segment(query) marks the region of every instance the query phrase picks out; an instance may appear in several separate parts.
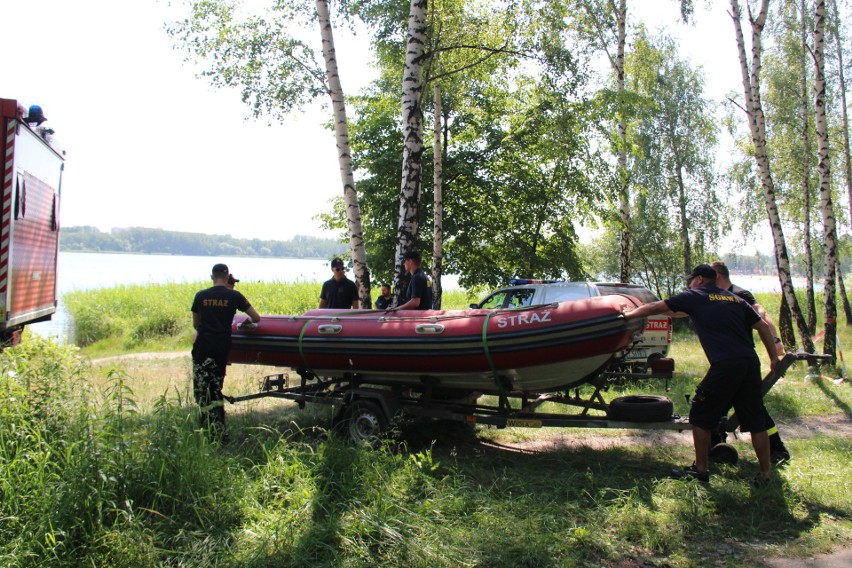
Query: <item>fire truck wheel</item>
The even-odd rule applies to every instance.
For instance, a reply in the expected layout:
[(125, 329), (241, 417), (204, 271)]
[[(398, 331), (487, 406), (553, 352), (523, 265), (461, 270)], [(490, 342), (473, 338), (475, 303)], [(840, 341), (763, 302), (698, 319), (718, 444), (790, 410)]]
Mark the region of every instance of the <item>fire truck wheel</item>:
[(671, 420), (673, 413), (673, 404), (671, 400), (665, 397), (653, 395), (630, 395), (614, 399), (610, 402), (607, 417), (612, 420), (634, 422), (654, 422)]

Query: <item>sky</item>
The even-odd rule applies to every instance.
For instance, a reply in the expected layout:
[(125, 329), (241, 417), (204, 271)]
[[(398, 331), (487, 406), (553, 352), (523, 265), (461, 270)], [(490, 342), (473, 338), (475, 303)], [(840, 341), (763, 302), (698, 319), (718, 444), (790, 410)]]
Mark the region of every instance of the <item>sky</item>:
[[(0, 0), (2, 62), (0, 97), (41, 106), (66, 154), (61, 213), (63, 226), (91, 225), (102, 229), (135, 226), (251, 238), (286, 240), (298, 235), (336, 238), (335, 234), (323, 230), (315, 216), (330, 210), (330, 200), (342, 192), (333, 132), (322, 126), (331, 113), (318, 104), (280, 124), (252, 118), (237, 90), (216, 90), (196, 74), (199, 70), (183, 61), (183, 52), (174, 50), (163, 23), (180, 18), (178, 9), (158, 0)], [(719, 100), (730, 90), (741, 89), (733, 27), (726, 13), (727, 3), (715, 2), (712, 10), (696, 7), (697, 26), (689, 28), (676, 24), (678, 13), (676, 0), (639, 0), (631, 17), (644, 20), (653, 31), (663, 26), (682, 41), (685, 55), (706, 71), (709, 97)], [(344, 92), (353, 94), (373, 77), (365, 42), (338, 30), (335, 37)]]

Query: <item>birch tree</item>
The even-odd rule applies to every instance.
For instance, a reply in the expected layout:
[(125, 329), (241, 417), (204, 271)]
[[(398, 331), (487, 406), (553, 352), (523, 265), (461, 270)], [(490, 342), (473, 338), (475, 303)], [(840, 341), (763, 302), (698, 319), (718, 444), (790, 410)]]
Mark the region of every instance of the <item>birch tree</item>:
[(326, 73), (333, 110), (338, 159), (348, 226), (350, 248), (356, 282), (359, 293), (359, 302), (362, 308), (372, 308), (370, 273), (366, 258), (360, 210), (353, 172), (344, 95), (338, 71), (332, 24), (330, 18), (327, 0), (316, 0), (319, 27), (321, 32), (323, 57), (326, 67)]
[(801, 313), (792, 283), (790, 265), (780, 216), (775, 197), (775, 191), (766, 149), (766, 129), (760, 94), (760, 80), (762, 48), (762, 32), (765, 25), (768, 9), (768, 0), (762, 0), (756, 18), (748, 5), (748, 18), (752, 29), (751, 40), (751, 60), (746, 56), (746, 47), (741, 24), (742, 12), (738, 0), (731, 0), (731, 9), (729, 13), (734, 25), (739, 57), (744, 95), (744, 108), (747, 115), (751, 135), (755, 161), (759, 172), (765, 206), (773, 236), (776, 263), (782, 292), (789, 306), (806, 351), (813, 352), (814, 348), (804, 318)]
[(433, 197), (433, 248), (432, 259), (433, 305), (434, 309), (440, 309), (442, 301), (442, 286), (441, 282), (443, 269), (443, 201), (442, 188), (443, 180), (442, 115), (441, 90), (439, 85), (435, 84), (433, 88)]
[(584, 14), (578, 23), (581, 31), (588, 41), (607, 56), (615, 80), (616, 96), (617, 101), (615, 149), (617, 162), (616, 173), (620, 227), (620, 269), (619, 278), (621, 282), (629, 282), (631, 275), (631, 224), (630, 201), (630, 178), (627, 166), (627, 118), (624, 106), (625, 78), (625, 50), (627, 35), (627, 0), (610, 1), (594, 0), (583, 0), (581, 4)]
[(850, 150), (850, 143), (849, 126), (843, 51), (843, 38), (841, 33), (842, 23), (836, 0), (832, 0), (833, 22), (831, 29), (833, 33), (838, 65), (840, 105), (842, 128), (844, 175), (847, 197), (849, 205), (850, 227), (852, 227), (852, 150)]
[[(328, 96), (332, 105), (343, 195), (345, 202), (352, 261), (362, 306), (370, 306), (370, 275), (366, 260), (358, 201), (350, 155), (344, 93), (340, 81), (328, 4), (328, 0), (317, 0), (312, 10), (309, 4), (295, 0), (283, 0), (277, 3), (272, 11), (262, 14), (244, 14), (238, 3), (230, 0), (188, 1), (189, 17), (167, 25), (167, 31), (177, 45), (207, 67), (202, 73), (214, 87), (240, 88), (242, 101), (250, 106), (255, 116), (267, 115), (279, 119), (319, 98)], [(320, 32), (320, 52), (298, 36), (318, 23)], [(320, 66), (319, 61), (324, 61), (325, 73)]]
[[(836, 0), (832, 0), (832, 9), (833, 23), (830, 27), (833, 37), (836, 50), (839, 90), (839, 102), (841, 117), (842, 155), (844, 168), (844, 179), (846, 187), (847, 202), (849, 207), (850, 227), (852, 227), (852, 155), (850, 151), (850, 139), (844, 61), (842, 26), (842, 21)], [(846, 319), (848, 325), (852, 325), (852, 307), (846, 294), (840, 260), (838, 254), (837, 271), (837, 280)]]
[(422, 79), (426, 40), (427, 0), (411, 0), (406, 41), (406, 49), (403, 73), (401, 106), (402, 110), (403, 136), (402, 182), (400, 192), (399, 219), (397, 230), (397, 245), (395, 255), (395, 271), (394, 280), (397, 297), (401, 294), (405, 278), (403, 262), (403, 255), (417, 246), (418, 220), (418, 212), (421, 184), (423, 151), (423, 112), (421, 102), (423, 91)]
[[(664, 264), (665, 256), (658, 258), (655, 269), (659, 277), (682, 284), (682, 275), (690, 272), (696, 258), (703, 258), (717, 240), (720, 232), (725, 206), (715, 193), (714, 160), (717, 138), (717, 128), (710, 102), (704, 96), (705, 79), (701, 72), (690, 67), (688, 62), (677, 57), (677, 49), (673, 40), (667, 36), (650, 37), (641, 25), (633, 41), (633, 49), (627, 58), (628, 88), (643, 99), (642, 111), (637, 113), (628, 140), (637, 151), (631, 165), (637, 194), (647, 194), (646, 205), (637, 208), (648, 217), (647, 202), (656, 200), (664, 203), (662, 217), (653, 217), (650, 222), (636, 218), (633, 233), (635, 256), (648, 257), (646, 246), (663, 224), (669, 225), (680, 236), (669, 244), (678, 251), (679, 265)], [(652, 255), (649, 262), (643, 262), (645, 268), (655, 260)]]
[(800, 53), (799, 57), (800, 73), (800, 93), (801, 105), (800, 114), (803, 155), (802, 164), (801, 191), (803, 199), (805, 270), (806, 283), (807, 321), (809, 332), (814, 335), (816, 329), (816, 313), (814, 287), (813, 260), (810, 219), (811, 205), (811, 188), (810, 184), (811, 172), (811, 149), (809, 121), (808, 88), (808, 74), (806, 66), (808, 18), (806, 0), (800, 0)]
[(825, 41), (826, 11), (825, 0), (815, 0), (814, 11), (814, 28), (813, 41), (814, 47), (816, 132), (817, 136), (820, 207), (822, 215), (825, 247), (824, 300), (824, 320), (825, 332), (823, 353), (831, 356), (833, 361), (836, 356), (836, 318), (837, 312), (835, 295), (837, 256), (837, 244), (836, 229), (831, 192), (831, 187), (828, 125), (826, 108), (825, 49)]

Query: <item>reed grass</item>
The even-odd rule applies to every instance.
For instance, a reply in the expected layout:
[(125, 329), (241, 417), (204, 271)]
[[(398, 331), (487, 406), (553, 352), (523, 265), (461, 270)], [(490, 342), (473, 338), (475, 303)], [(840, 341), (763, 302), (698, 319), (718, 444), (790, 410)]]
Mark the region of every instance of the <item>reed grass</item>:
[[(710, 486), (667, 479), (670, 466), (690, 462), (692, 450), (687, 433), (682, 443), (647, 445), (616, 443), (603, 448), (580, 444), (538, 453), (508, 451), (485, 443), (512, 440), (521, 429), (496, 430), (436, 422), (401, 423), (398, 435), (374, 450), (348, 445), (327, 432), (330, 414), (325, 406), (300, 410), (295, 404), (254, 402), (229, 408), (229, 442), (211, 442), (197, 428), (196, 408), (190, 397), (187, 355), (168, 360), (124, 359), (92, 363), (82, 350), (28, 335), (22, 345), (0, 352), (0, 566), (250, 566), (475, 566), (479, 567), (648, 565), (681, 566), (754, 564), (774, 555), (807, 556), (852, 540), (852, 494), (848, 483), (852, 440), (839, 434), (787, 440), (795, 459), (767, 489), (752, 489), (746, 480), (757, 470), (745, 440), (735, 442), (744, 458), (738, 466), (716, 466)], [(848, 383), (837, 384), (827, 379), (804, 380), (807, 368), (795, 368), (767, 399), (775, 417), (852, 416), (852, 395)], [(684, 374), (672, 382), (671, 397), (682, 412), (686, 405), (677, 398), (690, 391), (707, 365), (696, 343), (678, 336), (672, 352)], [(251, 391), (265, 368), (236, 366), (228, 372), (226, 387), (234, 392)], [(281, 297), (280, 311), (297, 312), (283, 298), (297, 298), (297, 291), (245, 292), (257, 305)], [(582, 440), (587, 431), (524, 429), (524, 440), (555, 433)], [(661, 392), (659, 383), (629, 384), (630, 392)], [(184, 311), (196, 287), (187, 286), (178, 300)], [(628, 393), (627, 385), (606, 392), (607, 397)], [(316, 286), (304, 293), (313, 305)]]
[[(188, 350), (191, 345), (192, 331), (190, 307), (197, 291), (209, 286), (209, 282), (200, 281), (195, 283), (175, 283), (121, 286), (110, 288), (75, 291), (65, 294), (62, 299), (71, 318), (73, 342), (95, 356), (130, 352)], [(299, 281), (295, 282), (240, 282), (239, 289), (261, 314), (300, 314), (317, 307), (321, 286), (320, 282)], [(443, 302), (446, 309), (466, 307), (472, 300), (462, 291), (444, 291)]]

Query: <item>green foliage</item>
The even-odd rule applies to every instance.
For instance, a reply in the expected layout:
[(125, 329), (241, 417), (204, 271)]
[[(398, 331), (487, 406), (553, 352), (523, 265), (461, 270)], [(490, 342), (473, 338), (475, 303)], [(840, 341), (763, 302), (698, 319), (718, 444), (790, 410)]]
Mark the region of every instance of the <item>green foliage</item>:
[(313, 258), (332, 258), (343, 254), (347, 248), (338, 241), (298, 235), (289, 241), (278, 241), (258, 239), (239, 239), (226, 235), (212, 235), (136, 227), (119, 229), (114, 229), (110, 232), (103, 232), (93, 227), (62, 227), (61, 251), (108, 252), (187, 255), (192, 256), (215, 256), (219, 255), (234, 256)]
[(625, 63), (629, 86), (640, 98), (636, 109), (636, 119), (629, 132), (629, 139), (633, 149), (630, 168), (635, 187), (632, 210), (636, 212), (631, 223), (633, 268), (651, 288), (669, 292), (680, 287), (682, 274), (712, 255), (728, 216), (723, 202), (715, 189), (714, 154), (717, 143), (717, 128), (713, 114), (713, 106), (704, 96), (705, 80), (702, 73), (677, 56), (677, 47), (668, 36), (650, 37), (641, 26), (633, 42), (633, 49)]
[(203, 63), (208, 67), (201, 73), (217, 88), (236, 87), (241, 89), (242, 100), (252, 108), (254, 116), (268, 115), (280, 120), (291, 111), (327, 94), (326, 78), (317, 49), (300, 37), (306, 29), (316, 33), (315, 17), (311, 8), (299, 3), (276, 2), (273, 10), (265, 10), (259, 13), (246, 13), (241, 4), (232, 0), (187, 0), (188, 13), (185, 19), (167, 24), (167, 31), (177, 47), (186, 51), (187, 59)]
[[(418, 422), (400, 428), (401, 440), (389, 440), (377, 449), (351, 446), (327, 434), (311, 414), (283, 402), (273, 413), (259, 410), (229, 415), (230, 443), (211, 442), (197, 428), (196, 407), (173, 393), (163, 393), (152, 408), (138, 409), (131, 386), (135, 378), (116, 368), (106, 370), (104, 389), (92, 389), (95, 380), (76, 349), (29, 337), (22, 345), (0, 352), (0, 562), (5, 566), (65, 566), (140, 567), (157, 566), (514, 566), (655, 564), (677, 566), (756, 563), (797, 545), (805, 556), (852, 539), (852, 500), (845, 484), (852, 445), (847, 437), (786, 438), (795, 458), (769, 489), (750, 491), (747, 479), (757, 471), (753, 459), (745, 458), (738, 467), (716, 466), (710, 486), (666, 479), (671, 464), (691, 459), (689, 435), (682, 434), (682, 444), (606, 444), (603, 450), (581, 445), (536, 452), (507, 452), (478, 441), (503, 441), (521, 431), (526, 436), (584, 436), (573, 430), (450, 428), (446, 423)], [(769, 404), (774, 415), (788, 398), (804, 401), (795, 416), (848, 409), (852, 399), (846, 385), (792, 381), (779, 385)], [(687, 408), (681, 394), (693, 388), (697, 378), (682, 374), (672, 384), (678, 413)], [(698, 344), (676, 338), (677, 361), (689, 361)], [(700, 355), (682, 369), (696, 372), (707, 364)], [(751, 456), (747, 440), (734, 441), (742, 456)], [(650, 382), (631, 391), (657, 392)]]

